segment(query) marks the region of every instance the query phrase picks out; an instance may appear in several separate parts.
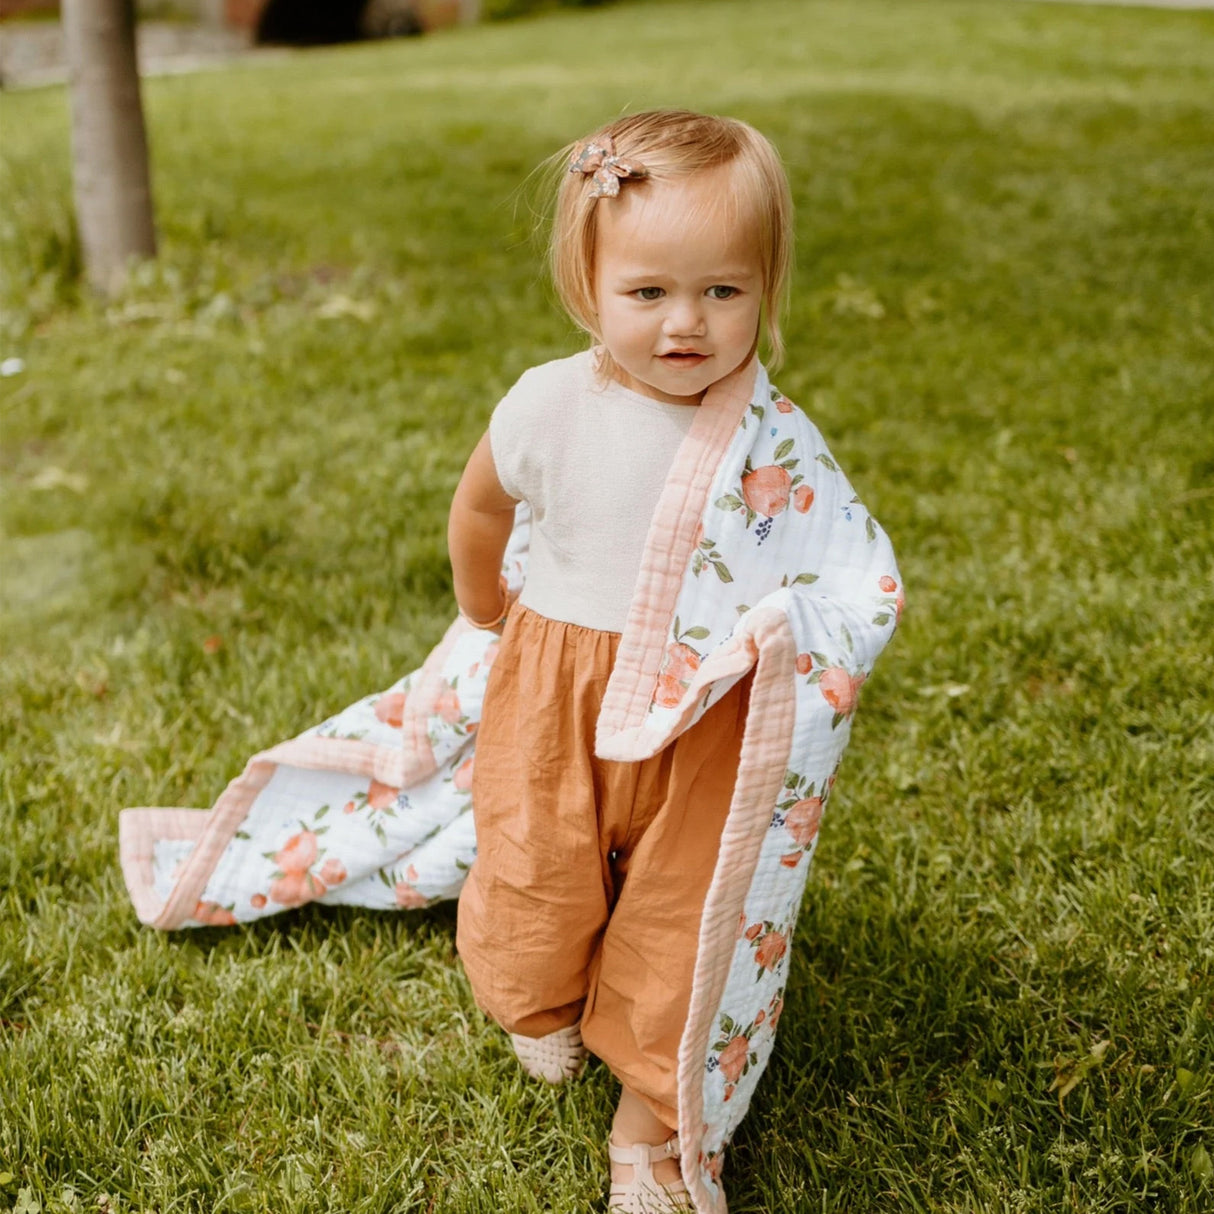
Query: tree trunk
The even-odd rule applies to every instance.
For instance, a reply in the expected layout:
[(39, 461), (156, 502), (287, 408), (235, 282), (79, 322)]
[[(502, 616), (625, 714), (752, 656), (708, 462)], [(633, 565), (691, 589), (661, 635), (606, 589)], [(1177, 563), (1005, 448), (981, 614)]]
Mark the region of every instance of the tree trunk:
[(121, 284), (131, 258), (155, 257), (155, 236), (146, 139), (135, 49), (134, 0), (63, 0), (62, 17), (70, 76), (74, 189), (77, 217), (86, 271), (91, 285), (108, 294)]

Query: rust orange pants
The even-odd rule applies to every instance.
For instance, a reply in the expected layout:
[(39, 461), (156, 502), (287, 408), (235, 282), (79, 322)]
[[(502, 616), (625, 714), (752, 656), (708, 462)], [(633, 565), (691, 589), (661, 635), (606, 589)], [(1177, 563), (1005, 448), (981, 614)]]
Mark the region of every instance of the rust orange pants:
[(509, 1032), (537, 1037), (580, 1021), (585, 1045), (670, 1128), (677, 1128), (677, 1052), (688, 1009), (701, 914), (736, 776), (749, 689), (746, 679), (669, 746), (645, 762), (602, 761), (594, 756), (595, 725), (620, 636), (558, 622), (516, 605), (509, 620), (489, 680), (476, 746), (472, 788), (478, 853), (459, 901), (457, 944), (478, 1005)]

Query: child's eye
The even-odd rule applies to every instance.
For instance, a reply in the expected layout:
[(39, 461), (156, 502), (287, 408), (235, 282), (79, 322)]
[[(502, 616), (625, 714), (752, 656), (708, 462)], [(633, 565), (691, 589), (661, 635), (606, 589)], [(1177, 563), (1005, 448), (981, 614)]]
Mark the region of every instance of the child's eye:
[(725, 285), (715, 285), (709, 288), (708, 293), (709, 297), (718, 300), (726, 300), (732, 298), (739, 293), (736, 287)]
[(636, 290), (634, 293), (638, 298), (644, 301), (654, 301), (662, 297), (664, 293), (662, 289), (657, 287), (643, 287)]

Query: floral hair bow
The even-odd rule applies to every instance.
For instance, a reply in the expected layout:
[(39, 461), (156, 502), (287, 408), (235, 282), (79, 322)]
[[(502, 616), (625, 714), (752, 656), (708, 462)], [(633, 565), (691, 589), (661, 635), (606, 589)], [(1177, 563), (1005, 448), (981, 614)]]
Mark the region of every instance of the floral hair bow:
[(638, 179), (647, 176), (647, 170), (639, 163), (622, 159), (616, 156), (613, 142), (610, 136), (602, 135), (597, 140), (578, 144), (570, 156), (569, 172), (593, 176), (593, 181), (589, 193), (591, 197), (616, 197), (619, 193), (621, 179)]

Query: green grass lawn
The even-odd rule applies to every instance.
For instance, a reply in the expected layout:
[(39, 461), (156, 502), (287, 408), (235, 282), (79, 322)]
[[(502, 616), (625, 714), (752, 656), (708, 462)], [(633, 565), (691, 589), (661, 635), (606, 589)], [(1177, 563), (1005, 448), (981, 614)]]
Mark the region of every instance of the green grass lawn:
[(530, 237), (528, 172), (555, 148), (621, 109), (675, 103), (735, 114), (762, 126), (784, 151), (798, 204), (799, 263), (781, 388), (808, 408), (898, 548), (910, 598), (904, 627), (870, 683), (807, 893), (779, 1048), (725, 1172), (734, 1214), (900, 1211), (1030, 1214), (1214, 1210), (1214, 127), (1214, 15), (954, 0), (703, 0), (617, 8), (337, 50), (146, 84), (163, 258), (108, 307), (80, 297), (72, 232), (66, 97), (59, 88), (0, 96), (0, 358), (23, 357), (27, 370), (3, 380), (0, 626), (0, 1211), (483, 1213), (599, 1210), (613, 1087), (601, 1067), (563, 1093), (522, 1082), (502, 1035), (477, 1013), (453, 952), (454, 907), (397, 916), (313, 907), (250, 927), (163, 936), (137, 926), (117, 869), (116, 815), (124, 805), (208, 805), (245, 757), (414, 667), (452, 612), (444, 543), (445, 509), (463, 460), (498, 397), (522, 369), (580, 344), (552, 303)]

